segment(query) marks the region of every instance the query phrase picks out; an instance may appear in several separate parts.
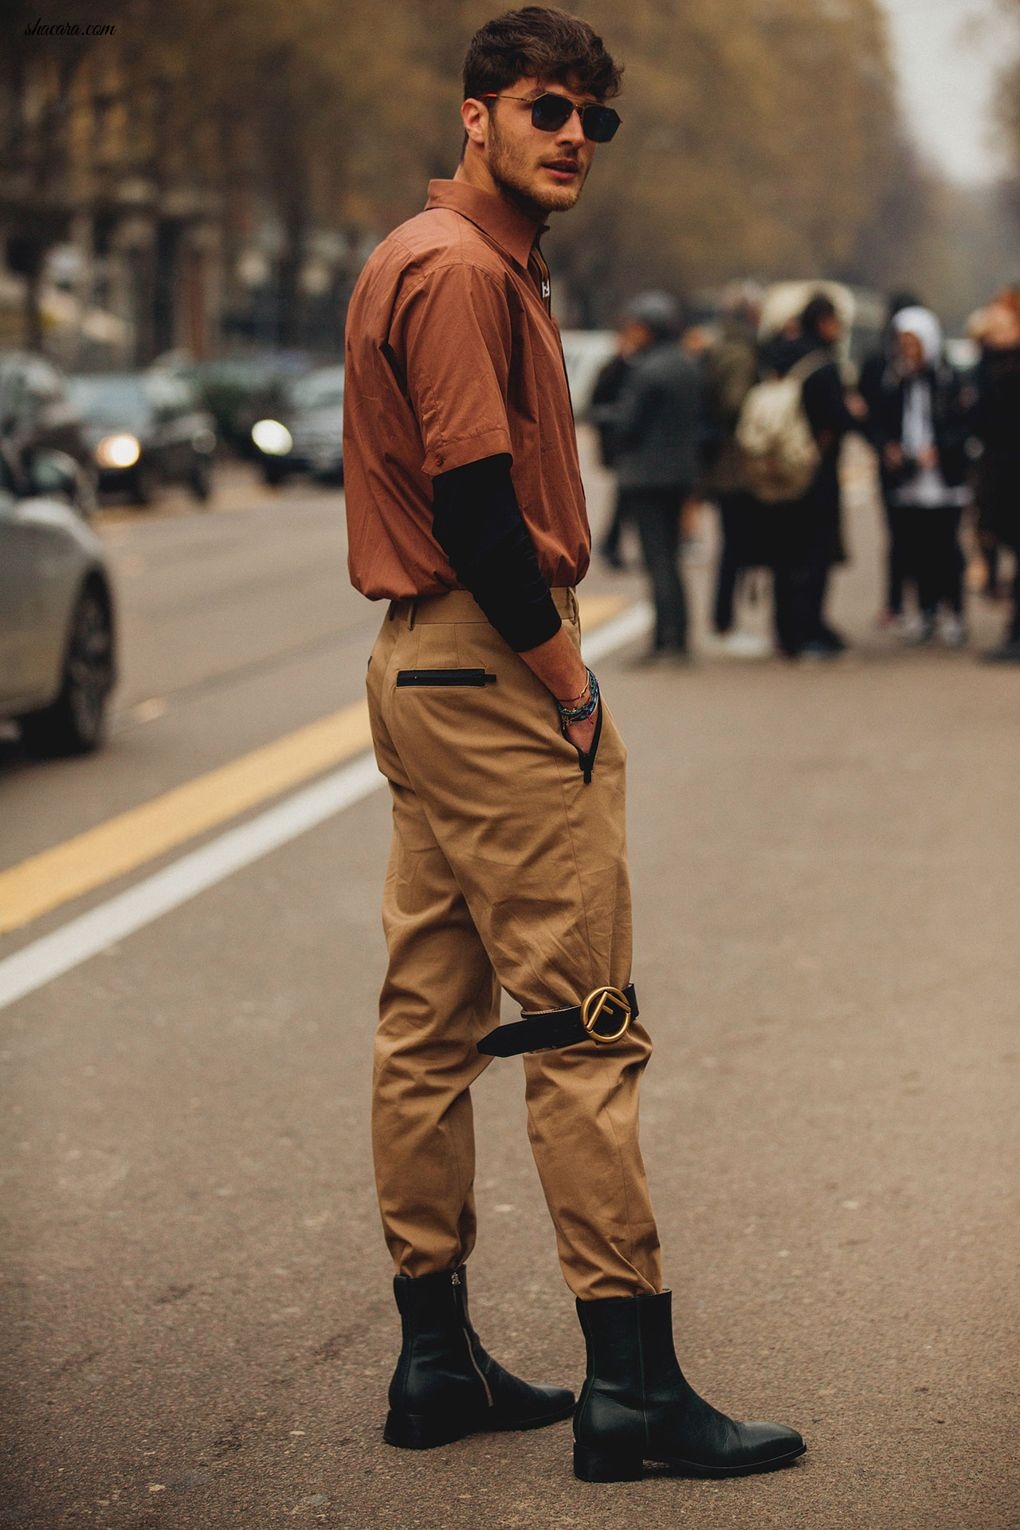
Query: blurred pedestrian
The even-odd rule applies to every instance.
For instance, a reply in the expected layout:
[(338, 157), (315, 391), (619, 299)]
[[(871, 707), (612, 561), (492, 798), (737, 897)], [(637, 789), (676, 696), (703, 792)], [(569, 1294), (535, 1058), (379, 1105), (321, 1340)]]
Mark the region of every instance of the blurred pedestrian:
[(686, 662), (689, 656), (687, 602), (681, 571), (681, 514), (698, 478), (701, 429), (701, 381), (698, 366), (680, 347), (680, 308), (674, 297), (664, 292), (648, 291), (631, 301), (625, 315), (634, 324), (638, 340), (616, 410), (616, 470), (624, 516), (637, 526), (655, 609), (653, 646), (642, 662)]
[[(575, 1399), (566, 1388), (532, 1386), (507, 1373), (484, 1351), (469, 1319), (464, 1266), (476, 1242), (471, 1086), (493, 1057), (524, 1054), (529, 1136), (587, 1345), (588, 1373), (574, 1421), (576, 1475), (594, 1481), (640, 1478), (646, 1457), (715, 1476), (767, 1469), (802, 1453), (801, 1436), (780, 1426), (733, 1424), (687, 1385), (674, 1354), (670, 1304), (638, 1140), (638, 1089), (651, 1048), (631, 984), (631, 918), (625, 846), (625, 747), (581, 653), (575, 585), (587, 568), (590, 546), (571, 407), (540, 237), (550, 213), (575, 205), (597, 149), (615, 135), (619, 70), (590, 26), (560, 11), (530, 6), (487, 23), (472, 39), (464, 67), (463, 155), (453, 180), (431, 182), (427, 209), (383, 241), (368, 259), (352, 298), (348, 319), (345, 457), (351, 579), (365, 595), (390, 602), (368, 669), (369, 707), (377, 760), (391, 787), (394, 837), (383, 902), (389, 957), (375, 1051), (373, 1133), (377, 1186), (403, 1334), (384, 1437), (391, 1445), (427, 1449), (480, 1431), (540, 1427), (571, 1415)], [(498, 1025), (501, 987), (522, 1007), (522, 1022)]]
[(712, 626), (723, 651), (739, 656), (758, 656), (762, 651), (762, 642), (751, 634), (739, 631), (735, 624), (735, 601), (739, 583), (747, 571), (769, 563), (765, 534), (767, 514), (746, 486), (735, 434), (741, 406), (759, 374), (757, 330), (761, 306), (761, 290), (752, 284), (742, 284), (726, 296), (721, 327), (704, 360), (703, 493), (718, 507), (720, 544), (712, 606)]
[(880, 455), (883, 484), (898, 525), (902, 573), (916, 582), (919, 610), (904, 626), (904, 637), (914, 643), (929, 641), (938, 629), (945, 646), (959, 647), (966, 641), (963, 576), (965, 564), (958, 536), (963, 509), (968, 502), (967, 415), (958, 374), (944, 360), (941, 324), (930, 310), (916, 305), (899, 311), (893, 320), (897, 351), (885, 372), (873, 412), (871, 433)]
[(978, 401), (972, 413), (971, 426), (982, 447), (978, 476), (978, 492), (983, 518), (992, 534), (1012, 552), (1014, 562), (1011, 613), (1002, 643), (982, 657), (989, 662), (1020, 663), (1020, 291), (1008, 288), (986, 310), (977, 380)]
[[(880, 467), (880, 486), (887, 536), (884, 603), (879, 616), (879, 626), (901, 627), (904, 619), (904, 585), (905, 581), (904, 550), (901, 509), (891, 497), (889, 477)], [(894, 365), (898, 350), (898, 339), (894, 325), (895, 317), (905, 309), (920, 306), (920, 301), (913, 292), (901, 291), (890, 296), (882, 345), (865, 358), (860, 369), (858, 389), (867, 406), (869, 424), (876, 418), (884, 378), (890, 366)]]
[(769, 348), (769, 358), (782, 374), (796, 370), (801, 379), (802, 407), (818, 450), (818, 464), (809, 488), (799, 499), (771, 506), (769, 521), (772, 555), (776, 638), (781, 651), (791, 658), (833, 658), (846, 648), (846, 640), (829, 623), (824, 609), (831, 568), (846, 560), (842, 528), (839, 462), (842, 443), (848, 432), (862, 429), (863, 401), (851, 410), (835, 353), (844, 328), (836, 306), (829, 297), (819, 294), (810, 300), (798, 318), (796, 328), (789, 325)]
[[(630, 368), (630, 360), (640, 343), (641, 331), (632, 320), (623, 320), (617, 328), (617, 352), (601, 369), (594, 385), (589, 415), (596, 428), (601, 462), (606, 469), (613, 469), (616, 461), (615, 414), (617, 405)], [(613, 507), (609, 524), (598, 546), (599, 554), (608, 567), (618, 572), (626, 566), (620, 550), (624, 524), (618, 483), (615, 488)]]

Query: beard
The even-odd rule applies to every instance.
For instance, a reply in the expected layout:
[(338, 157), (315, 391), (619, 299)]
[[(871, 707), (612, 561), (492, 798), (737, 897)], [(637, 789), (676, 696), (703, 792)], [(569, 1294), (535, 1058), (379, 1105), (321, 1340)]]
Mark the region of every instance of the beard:
[(489, 141), (488, 170), (500, 192), (528, 216), (540, 221), (547, 213), (569, 210), (576, 204), (586, 179), (588, 168), (583, 162), (565, 153), (559, 157), (578, 165), (577, 178), (570, 184), (560, 186), (542, 181), (539, 165), (528, 151), (501, 134), (493, 116)]

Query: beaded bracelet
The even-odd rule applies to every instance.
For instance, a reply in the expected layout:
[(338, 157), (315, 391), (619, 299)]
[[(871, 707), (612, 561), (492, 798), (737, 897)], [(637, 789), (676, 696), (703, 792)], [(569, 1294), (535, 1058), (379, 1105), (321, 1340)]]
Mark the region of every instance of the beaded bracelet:
[(585, 721), (594, 713), (599, 701), (599, 691), (597, 679), (592, 671), (587, 669), (588, 687), (590, 693), (588, 701), (576, 708), (565, 707), (556, 702), (562, 726), (566, 726)]

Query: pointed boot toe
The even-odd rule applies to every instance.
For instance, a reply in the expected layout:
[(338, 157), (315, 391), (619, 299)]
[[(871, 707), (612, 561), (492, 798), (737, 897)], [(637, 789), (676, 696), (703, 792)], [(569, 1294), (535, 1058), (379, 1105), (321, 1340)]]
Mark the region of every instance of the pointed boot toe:
[(778, 1424), (736, 1422), (707, 1403), (686, 1381), (674, 1352), (671, 1317), (670, 1292), (653, 1295), (577, 1303), (588, 1354), (588, 1372), (574, 1421), (574, 1470), (579, 1479), (596, 1482), (638, 1480), (650, 1462), (677, 1475), (724, 1477), (768, 1471), (793, 1461), (807, 1449), (799, 1432)]

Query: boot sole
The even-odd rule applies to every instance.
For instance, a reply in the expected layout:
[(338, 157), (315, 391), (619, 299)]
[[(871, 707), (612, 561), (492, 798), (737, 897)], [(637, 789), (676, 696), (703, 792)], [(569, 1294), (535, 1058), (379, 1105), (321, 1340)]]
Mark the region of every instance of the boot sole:
[(573, 1401), (569, 1407), (528, 1419), (505, 1421), (479, 1418), (477, 1414), (470, 1418), (436, 1420), (434, 1416), (409, 1414), (390, 1410), (387, 1416), (383, 1437), (385, 1443), (399, 1448), (423, 1450), (450, 1444), (474, 1434), (494, 1432), (520, 1432), (542, 1428), (568, 1419), (573, 1415), (574, 1407)]
[(700, 1478), (723, 1478), (763, 1473), (785, 1467), (806, 1452), (806, 1445), (764, 1461), (729, 1467), (714, 1467), (677, 1459), (647, 1465), (643, 1457), (609, 1452), (593, 1447), (574, 1444), (574, 1474), (579, 1480), (598, 1483), (640, 1480), (647, 1475), (682, 1476)]

